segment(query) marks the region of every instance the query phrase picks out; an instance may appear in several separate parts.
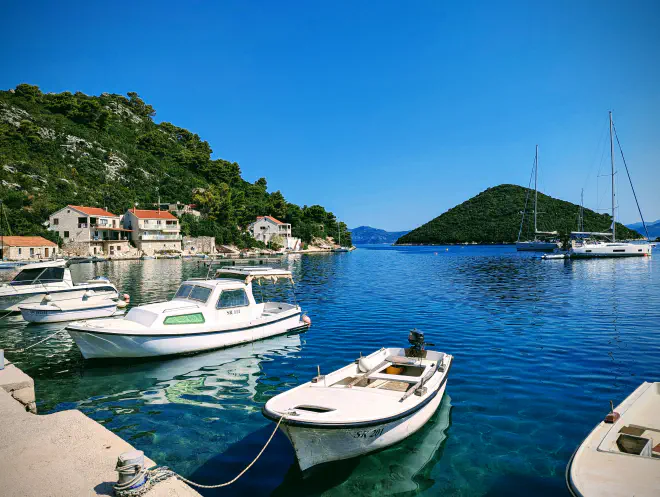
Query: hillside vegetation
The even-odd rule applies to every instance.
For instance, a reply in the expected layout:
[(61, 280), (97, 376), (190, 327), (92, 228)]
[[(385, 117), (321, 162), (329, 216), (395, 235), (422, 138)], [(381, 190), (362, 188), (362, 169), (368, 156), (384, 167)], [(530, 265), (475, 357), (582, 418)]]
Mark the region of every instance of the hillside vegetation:
[[(245, 233), (245, 227), (259, 215), (270, 215), (292, 224), (293, 234), (308, 242), (314, 237), (338, 236), (338, 226), (334, 215), (318, 205), (300, 207), (287, 201), (280, 191), (268, 192), (266, 178), (261, 178), (253, 183), (244, 180), (238, 163), (213, 158), (210, 145), (196, 134), (168, 122), (154, 123), (155, 110), (135, 93), (89, 96), (82, 93), (44, 93), (36, 86), (21, 84), (14, 90), (0, 91), (0, 196), (8, 210), (8, 220), (13, 234), (56, 236), (44, 226), (49, 214), (68, 204), (106, 207), (119, 215), (136, 203), (142, 208), (152, 208), (159, 195), (163, 202), (195, 203), (205, 216), (202, 220), (185, 215), (181, 220), (183, 234), (215, 236), (218, 243), (234, 243), (240, 246), (252, 246), (257, 243)], [(345, 225), (341, 223), (341, 239), (350, 245), (351, 237)]]
[(350, 230), (354, 244), (391, 244), (393, 243), (402, 236), (408, 233), (408, 231), (390, 232), (380, 229), (374, 228), (367, 226), (361, 226)]
[[(464, 202), (398, 239), (396, 244), (415, 244), (492, 243), (511, 243), (517, 240), (521, 219), (521, 214), (524, 209), (526, 196), (530, 193), (521, 240), (533, 238), (533, 190), (515, 185), (506, 184), (491, 188)], [(538, 230), (543, 231), (558, 231), (565, 234), (577, 230), (578, 205), (538, 193)], [(606, 214), (600, 214), (584, 208), (584, 227), (586, 231), (608, 232), (611, 224), (611, 217)], [(642, 237), (638, 233), (617, 222), (617, 239), (633, 239)]]

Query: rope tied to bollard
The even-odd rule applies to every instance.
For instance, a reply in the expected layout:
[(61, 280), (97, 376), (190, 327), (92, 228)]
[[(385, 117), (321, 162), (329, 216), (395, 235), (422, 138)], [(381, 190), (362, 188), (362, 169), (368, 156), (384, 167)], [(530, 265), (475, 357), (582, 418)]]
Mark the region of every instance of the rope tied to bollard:
[(120, 476), (119, 481), (114, 487), (114, 492), (117, 497), (138, 497), (144, 495), (155, 485), (160, 482), (173, 477), (178, 479), (194, 487), (205, 489), (215, 489), (225, 487), (234, 483), (240, 478), (256, 463), (270, 443), (285, 417), (283, 414), (278, 421), (273, 431), (263, 447), (254, 459), (234, 478), (230, 481), (224, 483), (213, 485), (205, 485), (194, 482), (178, 474), (172, 470), (166, 467), (158, 467), (151, 469), (145, 469), (143, 466), (143, 453), (141, 458), (142, 462), (119, 465), (122, 460), (122, 456), (119, 458), (116, 469)]

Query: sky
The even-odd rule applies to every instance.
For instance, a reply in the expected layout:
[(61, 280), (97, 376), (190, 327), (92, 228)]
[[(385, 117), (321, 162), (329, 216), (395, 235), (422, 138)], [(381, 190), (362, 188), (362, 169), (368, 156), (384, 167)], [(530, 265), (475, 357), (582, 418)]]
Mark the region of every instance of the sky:
[[(388, 230), (413, 229), (489, 187), (505, 183), (527, 185), (537, 143), (541, 192), (579, 204), (583, 187), (586, 207), (602, 209), (609, 207), (609, 162), (608, 113), (611, 109), (646, 221), (660, 218), (660, 1), (447, 2), (353, 1), (322, 2), (266, 1), (114, 2), (7, 2), (0, 17), (0, 89), (10, 89), (21, 83), (35, 84), (45, 92), (81, 91), (87, 94), (136, 92), (157, 111), (156, 121), (167, 121), (197, 133), (212, 146), (214, 157), (238, 162), (246, 181), (267, 177), (269, 191), (281, 190), (289, 202), (323, 205), (351, 227), (367, 225)], [(640, 220), (623, 167), (618, 171), (618, 219), (626, 224)]]

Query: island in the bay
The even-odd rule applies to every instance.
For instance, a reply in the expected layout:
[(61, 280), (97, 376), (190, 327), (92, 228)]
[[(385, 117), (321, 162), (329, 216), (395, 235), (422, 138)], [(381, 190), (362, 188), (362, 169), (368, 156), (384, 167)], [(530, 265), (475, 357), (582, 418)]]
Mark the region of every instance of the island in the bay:
[[(502, 184), (488, 189), (449, 210), (398, 239), (395, 244), (426, 245), (459, 244), (469, 243), (488, 244), (515, 243), (517, 239), (527, 202), (527, 212), (522, 227), (521, 240), (534, 238), (533, 214), (530, 201), (533, 197), (533, 191), (521, 186), (510, 184)], [(565, 237), (572, 231), (577, 231), (579, 206), (570, 202), (554, 198), (538, 192), (538, 230), (543, 231), (556, 231)], [(583, 214), (585, 231), (600, 232), (609, 231), (611, 224), (611, 215), (601, 214), (585, 208)], [(616, 229), (618, 239), (638, 239), (643, 236), (617, 222)]]
[(155, 109), (132, 91), (124, 95), (105, 93), (93, 97), (80, 92), (44, 93), (36, 86), (21, 83), (14, 89), (0, 92), (0, 198), (4, 203), (3, 230), (6, 235), (9, 227), (14, 235), (40, 235), (58, 243), (57, 232), (46, 229), (49, 215), (68, 204), (103, 207), (110, 211), (122, 213), (131, 208), (153, 209), (160, 202), (194, 205), (202, 216), (180, 215), (182, 235), (215, 237), (217, 244), (230, 244), (240, 247), (258, 247), (264, 244), (250, 236), (245, 228), (259, 216), (270, 216), (291, 225), (292, 235), (306, 244), (316, 240), (338, 240), (340, 229), (342, 245), (351, 246), (351, 236), (346, 226), (320, 205), (300, 206), (287, 201), (280, 191), (268, 192), (265, 177), (252, 182), (244, 180), (238, 163), (212, 157), (212, 147), (197, 134), (167, 122), (154, 122)]

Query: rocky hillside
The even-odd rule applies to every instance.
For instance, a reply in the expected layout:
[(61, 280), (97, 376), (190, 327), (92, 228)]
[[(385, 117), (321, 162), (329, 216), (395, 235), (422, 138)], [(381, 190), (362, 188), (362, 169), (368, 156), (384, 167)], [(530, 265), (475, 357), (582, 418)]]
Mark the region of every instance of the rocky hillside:
[[(396, 244), (441, 244), (464, 243), (511, 243), (516, 241), (521, 223), (521, 214), (525, 207), (526, 198), (529, 192), (529, 197), (523, 232), (523, 240), (533, 236), (533, 191), (517, 185), (503, 184), (489, 189), (462, 203), (400, 238)], [(538, 198), (538, 230), (543, 231), (558, 231), (564, 234), (577, 229), (578, 205), (539, 193)], [(600, 214), (588, 209), (584, 209), (584, 226), (586, 231), (607, 231), (611, 224), (611, 217), (606, 214)], [(638, 233), (617, 222), (617, 237), (621, 239), (634, 239), (642, 237)]]
[[(336, 217), (319, 205), (301, 207), (287, 201), (281, 192), (268, 192), (266, 178), (261, 178), (252, 183), (243, 180), (238, 163), (213, 158), (210, 145), (196, 134), (167, 122), (154, 122), (155, 110), (135, 93), (89, 96), (82, 93), (44, 93), (36, 86), (22, 84), (9, 91), (0, 91), (0, 196), (7, 210), (9, 225), (14, 234), (54, 236), (43, 225), (50, 213), (67, 204), (101, 206), (119, 214), (136, 203), (147, 209), (161, 196), (162, 201), (195, 203), (205, 215), (203, 220), (181, 218), (184, 234), (215, 236), (219, 243), (235, 243), (241, 246), (252, 246), (255, 242), (242, 230), (259, 215), (271, 215), (293, 225), (293, 235), (309, 241), (316, 236), (338, 236)], [(342, 240), (350, 241), (350, 234), (342, 222)]]

